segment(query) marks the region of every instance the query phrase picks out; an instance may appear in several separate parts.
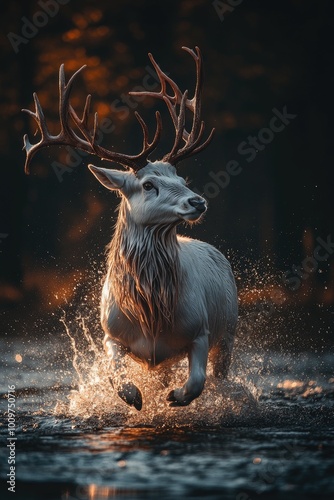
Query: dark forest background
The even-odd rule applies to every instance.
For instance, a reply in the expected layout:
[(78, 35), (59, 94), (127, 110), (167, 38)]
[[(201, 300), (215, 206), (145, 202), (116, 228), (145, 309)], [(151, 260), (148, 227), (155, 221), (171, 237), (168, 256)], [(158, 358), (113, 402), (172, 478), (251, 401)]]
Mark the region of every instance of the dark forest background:
[[(262, 305), (270, 303), (288, 312), (290, 306), (312, 312), (312, 317), (325, 318), (322, 331), (329, 332), (332, 326), (334, 297), (334, 254), (330, 246), (325, 259), (315, 259), (314, 254), (321, 238), (324, 242), (334, 239), (333, 216), (333, 186), (330, 173), (333, 167), (333, 41), (334, 23), (330, 1), (293, 0), (264, 2), (253, 0), (216, 2), (201, 0), (167, 1), (47, 0), (3, 3), (1, 18), (1, 91), (0, 296), (2, 332), (12, 333), (27, 329), (28, 323), (44, 317), (50, 322), (59, 309), (83, 300), (97, 308), (104, 258), (104, 249), (111, 237), (118, 199), (98, 184), (86, 167), (89, 162), (102, 163), (94, 157), (74, 158), (63, 148), (48, 148), (37, 154), (32, 163), (30, 177), (23, 174), (25, 155), (22, 149), (22, 137), (27, 131), (32, 142), (35, 127), (31, 119), (21, 108), (33, 109), (32, 93), (37, 91), (51, 130), (58, 132), (58, 67), (64, 62), (67, 77), (85, 63), (87, 68), (78, 79), (72, 101), (75, 108), (81, 111), (87, 92), (93, 95), (93, 110), (98, 112), (101, 119), (109, 117), (114, 126), (113, 134), (105, 134), (103, 143), (117, 151), (135, 154), (141, 146), (141, 132), (133, 112), (139, 109), (153, 133), (155, 108), (162, 109), (165, 133), (155, 156), (167, 151), (173, 137), (167, 111), (151, 99), (126, 101), (128, 92), (147, 82), (154, 83), (147, 55), (151, 51), (159, 63), (182, 87), (193, 90), (194, 68), (192, 60), (180, 47), (200, 45), (204, 58), (205, 80), (203, 114), (208, 130), (214, 125), (216, 132), (212, 145), (195, 159), (189, 159), (180, 166), (180, 173), (192, 180), (192, 187), (208, 195), (209, 211), (203, 224), (190, 228), (180, 228), (180, 232), (213, 243), (231, 258), (238, 280), (241, 306), (254, 306), (263, 312)], [(252, 161), (237, 148), (250, 136), (269, 138), (262, 129), (268, 127), (276, 109), (282, 112), (284, 108), (296, 117), (257, 151)], [(212, 173), (222, 176), (230, 159), (238, 161), (242, 170), (226, 187), (212, 187)], [(54, 161), (66, 167), (57, 176)]]

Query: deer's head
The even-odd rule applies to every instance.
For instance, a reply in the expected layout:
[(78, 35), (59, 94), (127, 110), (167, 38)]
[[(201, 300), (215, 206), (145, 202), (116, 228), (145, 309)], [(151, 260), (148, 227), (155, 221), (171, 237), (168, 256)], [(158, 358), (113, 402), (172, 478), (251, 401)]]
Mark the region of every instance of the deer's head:
[(135, 223), (144, 225), (171, 224), (184, 221), (191, 222), (197, 221), (206, 210), (206, 204), (204, 199), (196, 194), (188, 188), (185, 180), (177, 174), (176, 168), (168, 163), (158, 161), (153, 163), (149, 163), (137, 173), (106, 169), (89, 165), (90, 170), (107, 189), (119, 191), (125, 199), (129, 215)]
[[(163, 100), (166, 104), (175, 128), (175, 139), (171, 151), (160, 160), (153, 162), (147, 158), (156, 147), (160, 138), (162, 127), (160, 114), (156, 111), (156, 129), (153, 141), (149, 142), (147, 126), (139, 114), (135, 113), (143, 132), (143, 148), (139, 154), (132, 156), (106, 149), (97, 143), (98, 120), (97, 113), (94, 117), (94, 127), (92, 131), (88, 128), (89, 112), (91, 96), (87, 96), (85, 107), (81, 119), (70, 104), (70, 95), (75, 79), (84, 66), (77, 71), (66, 84), (63, 64), (60, 69), (59, 80), (59, 113), (61, 130), (55, 137), (49, 133), (41, 106), (35, 93), (35, 112), (26, 110), (37, 122), (41, 135), (41, 140), (32, 146), (26, 134), (24, 138), (24, 147), (27, 153), (25, 171), (29, 174), (29, 165), (32, 158), (39, 149), (51, 145), (67, 145), (96, 155), (102, 159), (115, 162), (125, 167), (127, 171), (108, 169), (89, 165), (90, 170), (106, 188), (118, 191), (123, 197), (127, 205), (129, 215), (135, 223), (144, 225), (173, 224), (184, 221), (191, 222), (198, 221), (206, 209), (205, 200), (189, 189), (184, 179), (177, 175), (176, 167), (179, 162), (203, 150), (212, 140), (214, 128), (205, 141), (201, 142), (204, 131), (204, 122), (200, 120), (201, 106), (201, 96), (203, 81), (202, 58), (198, 47), (193, 50), (183, 47), (195, 60), (197, 78), (194, 96), (189, 100), (187, 90), (182, 93), (177, 84), (161, 70), (151, 54), (149, 56), (158, 76), (161, 86), (160, 92), (131, 92), (132, 95), (149, 96)], [(185, 124), (186, 109), (192, 113), (192, 123), (190, 131), (186, 131)], [(75, 124), (77, 131), (70, 127), (70, 119)], [(171, 96), (167, 91), (167, 85), (172, 90)]]

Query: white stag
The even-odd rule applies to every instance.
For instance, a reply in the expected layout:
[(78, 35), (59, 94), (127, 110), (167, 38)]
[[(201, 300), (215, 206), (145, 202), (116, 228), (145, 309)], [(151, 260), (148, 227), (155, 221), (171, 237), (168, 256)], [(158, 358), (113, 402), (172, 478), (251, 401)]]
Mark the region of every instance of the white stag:
[[(33, 146), (25, 135), (24, 142), (27, 156), (25, 169), (28, 174), (31, 158), (42, 147), (52, 145), (66, 145), (75, 147), (126, 167), (126, 171), (107, 169), (89, 165), (90, 170), (105, 187), (122, 195), (118, 218), (113, 238), (109, 244), (108, 267), (101, 300), (101, 321), (105, 333), (104, 344), (114, 370), (112, 381), (120, 397), (139, 411), (142, 406), (141, 392), (126, 376), (126, 355), (150, 369), (159, 368), (164, 375), (168, 374), (170, 365), (187, 355), (189, 363), (189, 376), (183, 387), (171, 391), (167, 398), (172, 406), (185, 406), (200, 395), (205, 385), (208, 356), (212, 360), (214, 376), (225, 378), (228, 372), (237, 320), (237, 294), (234, 278), (228, 261), (217, 249), (207, 243), (177, 235), (176, 228), (181, 222), (194, 223), (200, 220), (207, 208), (206, 201), (188, 188), (184, 179), (177, 175), (176, 166), (180, 161), (202, 151), (211, 141), (214, 129), (205, 141), (201, 143), (205, 124), (200, 119), (202, 83), (202, 58), (198, 47), (194, 50), (184, 47), (196, 62), (197, 82), (193, 98), (189, 100), (187, 91), (182, 93), (176, 83), (163, 72), (150, 54), (150, 58), (159, 78), (161, 88), (159, 92), (131, 93), (162, 99), (166, 104), (175, 128), (175, 140), (170, 152), (158, 161), (148, 161), (148, 155), (156, 148), (162, 129), (160, 114), (156, 113), (156, 132), (153, 140), (149, 143), (147, 126), (137, 112), (136, 116), (143, 130), (143, 149), (138, 155), (132, 156), (108, 150), (97, 143), (98, 118), (95, 113), (94, 128), (90, 130), (88, 124), (90, 101), (89, 94), (81, 119), (68, 101), (74, 80), (83, 67), (78, 70), (66, 85), (63, 64), (60, 69), (59, 82), (60, 103), (59, 108), (61, 131), (56, 137), (49, 133), (37, 95), (34, 94), (35, 112), (26, 110), (36, 121), (41, 133), (41, 140)], [(192, 113), (192, 124), (189, 132), (185, 128), (186, 109)], [(70, 119), (77, 130), (69, 125)]]

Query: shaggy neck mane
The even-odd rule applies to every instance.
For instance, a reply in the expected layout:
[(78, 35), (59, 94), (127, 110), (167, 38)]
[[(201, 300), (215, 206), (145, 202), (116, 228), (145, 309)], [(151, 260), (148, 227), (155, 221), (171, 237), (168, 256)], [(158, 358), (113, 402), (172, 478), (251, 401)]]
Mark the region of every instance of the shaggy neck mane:
[(164, 225), (143, 227), (136, 224), (130, 218), (125, 200), (122, 200), (119, 209), (119, 214), (113, 238), (108, 247), (108, 277), (116, 303), (121, 310), (131, 321), (135, 320), (139, 322), (145, 336), (156, 338), (165, 327), (173, 328), (178, 292), (179, 265), (178, 248), (176, 233), (176, 225)]

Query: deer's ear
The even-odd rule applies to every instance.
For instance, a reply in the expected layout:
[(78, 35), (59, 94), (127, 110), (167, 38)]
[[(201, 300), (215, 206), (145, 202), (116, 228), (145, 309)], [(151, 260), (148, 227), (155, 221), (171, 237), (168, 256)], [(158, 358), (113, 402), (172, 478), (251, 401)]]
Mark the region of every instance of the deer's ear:
[(129, 172), (125, 172), (116, 170), (101, 168), (90, 164), (88, 167), (93, 174), (99, 181), (105, 187), (110, 190), (121, 190), (125, 187), (126, 180), (129, 176)]

